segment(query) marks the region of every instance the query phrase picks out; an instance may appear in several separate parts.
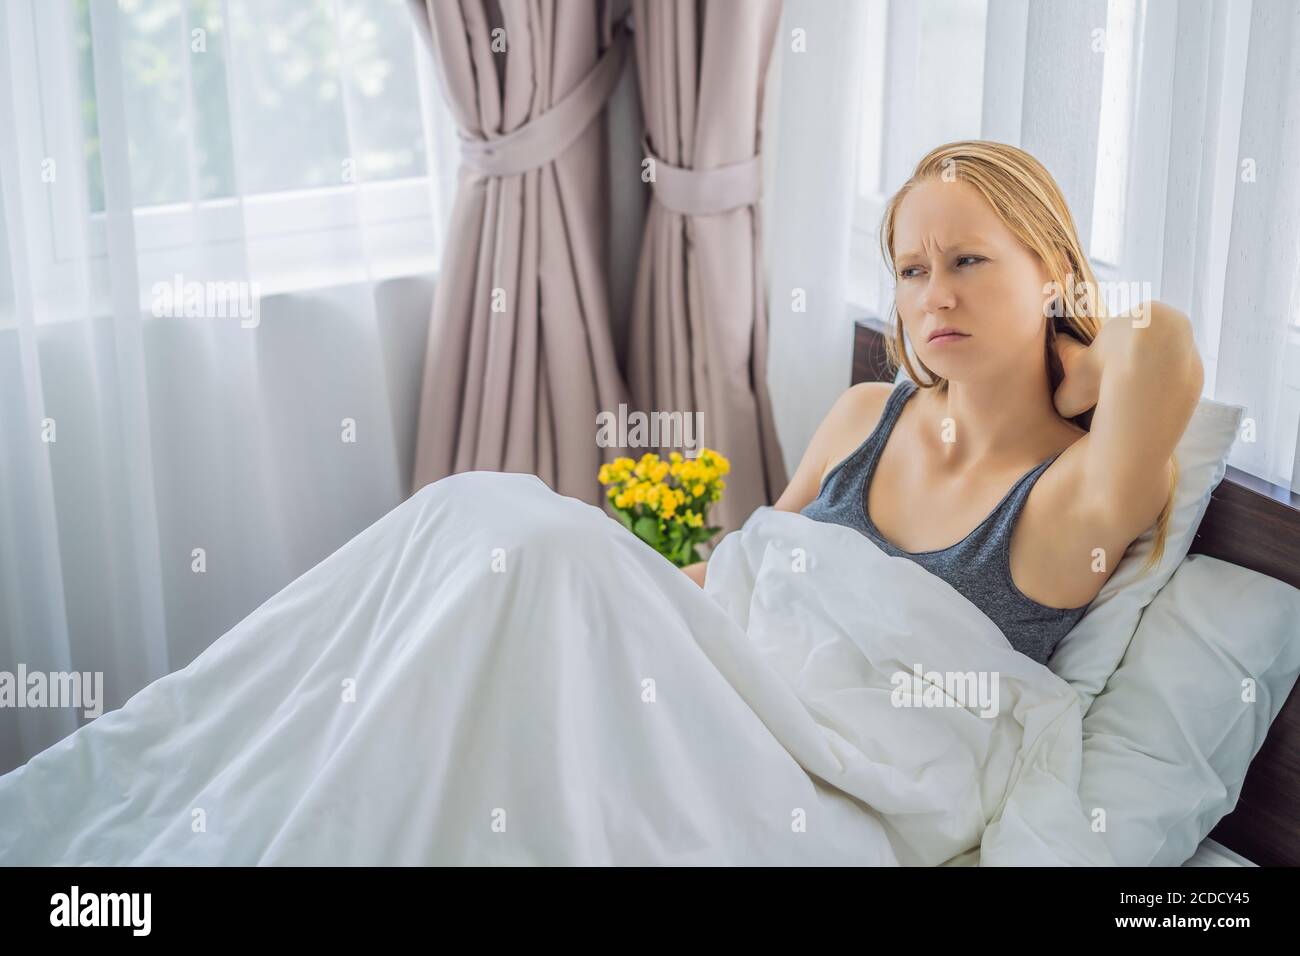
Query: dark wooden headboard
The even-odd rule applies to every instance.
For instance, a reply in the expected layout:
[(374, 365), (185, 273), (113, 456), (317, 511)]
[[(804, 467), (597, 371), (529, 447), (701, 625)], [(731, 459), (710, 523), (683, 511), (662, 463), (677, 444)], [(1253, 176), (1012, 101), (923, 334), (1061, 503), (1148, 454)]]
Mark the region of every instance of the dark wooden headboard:
[[(1259, 865), (1300, 865), (1300, 688), (1292, 691), (1272, 726), (1245, 779), (1236, 807), (1209, 833), (1211, 838)], [(1300, 496), (1231, 467), (1214, 493), (1190, 550), (1253, 570), (1300, 588)], [(889, 364), (885, 349), (886, 327), (876, 319), (858, 319), (854, 330), (852, 382), (893, 381), (896, 369)]]

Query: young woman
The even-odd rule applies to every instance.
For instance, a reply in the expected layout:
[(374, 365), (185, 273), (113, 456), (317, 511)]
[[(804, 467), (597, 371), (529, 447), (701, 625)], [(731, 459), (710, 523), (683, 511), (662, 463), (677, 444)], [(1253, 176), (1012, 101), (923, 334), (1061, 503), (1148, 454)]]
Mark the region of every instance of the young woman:
[[(792, 480), (773, 507), (856, 528), (889, 554), (912, 559), (953, 585), (998, 625), (1014, 647), (1042, 663), (1083, 614), (1132, 542), (1154, 523), (1158, 531), (1153, 562), (1163, 551), (1177, 469), (1173, 454), (1199, 399), (1203, 374), (1188, 318), (1164, 304), (1146, 301), (1131, 314), (1105, 320), (1096, 284), (1062, 193), (1043, 166), (1023, 150), (993, 142), (963, 141), (939, 147), (926, 156), (885, 209), (881, 249), (895, 277), (896, 317), (889, 351), (911, 376), (897, 385), (864, 382), (840, 396), (817, 430)], [(684, 569), (702, 587), (706, 563)]]

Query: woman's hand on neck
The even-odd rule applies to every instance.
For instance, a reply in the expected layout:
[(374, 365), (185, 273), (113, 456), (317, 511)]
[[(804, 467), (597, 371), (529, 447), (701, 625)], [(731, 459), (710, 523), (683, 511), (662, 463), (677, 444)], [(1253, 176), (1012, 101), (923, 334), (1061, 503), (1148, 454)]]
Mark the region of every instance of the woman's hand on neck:
[(1068, 335), (1057, 335), (1054, 344), (1064, 372), (1064, 377), (1053, 395), (1054, 406), (1058, 414), (1068, 419), (1082, 414), (1097, 405), (1100, 389), (1100, 366), (1098, 360), (1099, 350), (1084, 345)]

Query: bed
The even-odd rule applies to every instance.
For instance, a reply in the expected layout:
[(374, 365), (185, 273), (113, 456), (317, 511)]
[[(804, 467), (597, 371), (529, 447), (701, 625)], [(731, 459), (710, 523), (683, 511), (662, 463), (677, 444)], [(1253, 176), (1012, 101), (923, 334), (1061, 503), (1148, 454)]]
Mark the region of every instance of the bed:
[[(1236, 865), (1294, 862), (1294, 695), (1300, 652), (1289, 626), (1300, 617), (1300, 590), (1279, 580), (1220, 560), (1215, 553), (1286, 571), (1297, 540), (1287, 502), (1265, 511), (1234, 482), (1221, 488), (1210, 516), (1182, 523), (1182, 552), (1199, 524), (1210, 555), (1171, 556), (1172, 574), (1131, 631), (1112, 627), (1075, 643), (1104, 665), (1097, 696), (1013, 649), (994, 623), (943, 579), (882, 551), (854, 529), (762, 506), (711, 552), (704, 591), (602, 509), (554, 492), (534, 475), (479, 471), (455, 474), (426, 486), (272, 597), (193, 660), (0, 778), (0, 865), (836, 865), (991, 866)], [(1204, 644), (1210, 659), (1241, 666), (1215, 687), (1188, 678), (1198, 621), (1215, 621), (1215, 635), (1234, 629), (1243, 603), (1274, 609), (1258, 630), (1278, 643)], [(1093, 772), (1101, 740), (1120, 740), (1151, 728), (1115, 773)], [(1267, 710), (1236, 700), (1238, 675), (1258, 676)], [(1207, 728), (1213, 746), (1164, 756), (1149, 745), (1203, 739)], [(1211, 585), (1235, 575), (1230, 595), (1273, 595), (1277, 600), (1218, 600)], [(1260, 542), (1239, 541), (1237, 507)], [(1115, 658), (1098, 653), (1110, 632), (1122, 640)], [(1165, 689), (1188, 713), (1153, 706)], [(1154, 641), (1138, 639), (1151, 620), (1163, 623)], [(1257, 752), (1235, 812), (1224, 816)], [(1236, 759), (1232, 774), (1215, 765), (1216, 752)], [(1136, 865), (1129, 860), (1139, 843), (1151, 853)], [(1270, 661), (1287, 660), (1268, 684)], [(1153, 787), (1161, 766), (1176, 774)]]
[(1212, 837), (1207, 837), (1199, 846), (1195, 854), (1184, 863), (1184, 867), (1253, 867), (1258, 865), (1218, 843)]
[[(1222, 819), (1186, 865), (1300, 865), (1300, 690), (1293, 690), (1270, 728), (1263, 745), (1251, 763), (1234, 810)], [(1300, 588), (1300, 495), (1230, 467), (1213, 495), (1192, 544), (1191, 553), (1208, 555)], [(866, 317), (856, 320), (853, 339), (852, 382), (893, 381), (895, 375), (885, 352), (886, 326), (875, 318)]]

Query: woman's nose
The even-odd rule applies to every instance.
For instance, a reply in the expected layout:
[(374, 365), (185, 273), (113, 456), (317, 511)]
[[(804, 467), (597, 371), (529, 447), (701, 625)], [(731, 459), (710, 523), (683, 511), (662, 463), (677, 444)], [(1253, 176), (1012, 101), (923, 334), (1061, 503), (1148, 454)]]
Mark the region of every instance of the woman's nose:
[(925, 311), (930, 312), (952, 308), (955, 303), (955, 297), (946, 277), (936, 272), (931, 273), (925, 284), (922, 296), (921, 305)]

